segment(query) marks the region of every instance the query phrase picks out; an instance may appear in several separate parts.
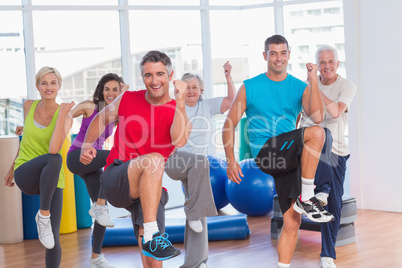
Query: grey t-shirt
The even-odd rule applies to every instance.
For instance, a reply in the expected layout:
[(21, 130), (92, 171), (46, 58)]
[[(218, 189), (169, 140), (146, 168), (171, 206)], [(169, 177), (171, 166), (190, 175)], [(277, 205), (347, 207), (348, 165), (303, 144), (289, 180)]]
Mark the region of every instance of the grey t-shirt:
[[(333, 142), (332, 152), (336, 154), (341, 156), (345, 156), (349, 154), (349, 150), (347, 142), (345, 136), (345, 131), (347, 126), (348, 120), (348, 110), (353, 99), (356, 93), (356, 86), (351, 82), (345, 79), (338, 75), (337, 80), (333, 83), (329, 85), (323, 85), (319, 79), (318, 81), (318, 85), (321, 91), (331, 100), (335, 102), (342, 102), (346, 104), (347, 108), (345, 112), (341, 114), (338, 118), (332, 118), (330, 114), (326, 110), (324, 115), (324, 119), (319, 125), (327, 128), (331, 131)], [(307, 116), (303, 109), (300, 124), (301, 127), (306, 127), (310, 126), (315, 125)]]
[(220, 113), (221, 106), (224, 98), (222, 97), (216, 97), (218, 98), (205, 99), (199, 100), (194, 107), (185, 106), (187, 115), (192, 124), (192, 130), (188, 141), (185, 146), (177, 149), (179, 151), (183, 151), (200, 154), (207, 155), (208, 153), (208, 149), (212, 147), (216, 144), (215, 137), (216, 139), (215, 125), (213, 120), (213, 116)]

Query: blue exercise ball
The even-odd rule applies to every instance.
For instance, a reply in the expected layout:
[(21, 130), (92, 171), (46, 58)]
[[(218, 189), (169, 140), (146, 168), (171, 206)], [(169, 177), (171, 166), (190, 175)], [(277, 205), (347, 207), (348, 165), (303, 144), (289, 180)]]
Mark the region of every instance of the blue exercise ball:
[(238, 184), (230, 180), (227, 180), (226, 185), (226, 195), (229, 201), (234, 208), (239, 211), (250, 216), (262, 216), (270, 213), (273, 209), (273, 197), (275, 193), (275, 186), (273, 177), (261, 171), (258, 167), (253, 159), (246, 159), (238, 163), (241, 169), (244, 177), (240, 177), (242, 181)]
[(211, 186), (214, 198), (215, 203), (217, 210), (222, 208), (229, 204), (229, 201), (226, 196), (225, 189), (225, 185), (227, 180), (228, 180), (226, 172), (227, 163), (223, 159), (216, 156), (209, 155), (207, 157), (209, 161), (210, 169), (210, 176)]

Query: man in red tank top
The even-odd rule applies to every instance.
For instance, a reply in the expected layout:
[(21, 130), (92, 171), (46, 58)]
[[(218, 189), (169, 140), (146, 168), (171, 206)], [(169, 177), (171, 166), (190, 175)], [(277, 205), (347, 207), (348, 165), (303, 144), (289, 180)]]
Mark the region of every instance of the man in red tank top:
[(137, 239), (140, 235), (143, 239), (138, 243), (142, 250), (142, 259), (144, 267), (149, 267), (153, 265), (162, 266), (161, 261), (180, 255), (180, 251), (171, 244), (164, 232), (164, 206), (168, 199), (166, 191), (162, 189), (162, 180), (165, 162), (174, 147), (181, 147), (185, 145), (191, 131), (191, 125), (185, 111), (185, 95), (187, 84), (179, 80), (173, 81), (175, 88), (175, 101), (169, 95), (169, 83), (172, 79), (173, 75), (171, 60), (166, 54), (158, 51), (150, 51), (142, 58), (141, 65), (142, 78), (147, 90), (133, 91), (127, 91), (116, 98), (114, 102), (103, 109), (92, 121), (88, 129), (81, 152), (81, 162), (88, 165), (96, 156), (96, 152), (91, 145), (101, 134), (109, 123), (118, 122), (113, 147), (107, 159), (107, 163), (101, 181), (106, 199), (115, 207), (122, 207), (131, 212), (133, 225)]

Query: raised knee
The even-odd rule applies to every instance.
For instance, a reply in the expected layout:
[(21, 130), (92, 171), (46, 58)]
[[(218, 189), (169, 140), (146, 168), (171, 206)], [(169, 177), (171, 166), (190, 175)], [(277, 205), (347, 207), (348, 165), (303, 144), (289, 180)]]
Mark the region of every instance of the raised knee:
[(317, 142), (324, 144), (326, 135), (325, 131), (322, 127), (318, 126), (313, 126), (310, 128), (312, 139), (313, 139)]
[(151, 159), (154, 159), (156, 161), (164, 161), (164, 157), (159, 153), (153, 152), (148, 154), (147, 153), (147, 157)]
[(50, 154), (49, 152), (48, 157), (48, 163), (53, 166), (60, 166), (62, 165), (62, 161), (63, 161), (62, 157), (59, 153), (55, 154)]
[(164, 158), (161, 154), (157, 153), (149, 153), (144, 161), (144, 171), (145, 172), (151, 172), (161, 177), (163, 176), (164, 168)]

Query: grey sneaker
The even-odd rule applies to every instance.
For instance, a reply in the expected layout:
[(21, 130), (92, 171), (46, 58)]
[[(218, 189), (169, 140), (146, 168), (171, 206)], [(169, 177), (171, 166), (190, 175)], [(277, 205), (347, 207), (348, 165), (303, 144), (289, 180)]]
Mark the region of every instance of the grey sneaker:
[(99, 254), (97, 258), (95, 259), (91, 258), (89, 259), (90, 263), (90, 268), (115, 268), (115, 266), (111, 265), (106, 259), (103, 254)]
[(298, 197), (296, 201), (293, 206), (293, 209), (297, 212), (303, 215), (303, 214), (307, 216), (307, 218), (314, 222), (323, 223), (330, 222), (334, 220), (334, 219), (333, 215), (328, 212), (324, 209), (323, 208), (320, 201), (314, 196), (307, 201), (302, 202)]
[(110, 218), (107, 205), (101, 206), (94, 203), (89, 211), (89, 215), (96, 220), (97, 223), (103, 226), (108, 227), (114, 227), (114, 224)]
[(38, 211), (35, 217), (35, 220), (37, 225), (38, 237), (43, 246), (48, 249), (52, 249), (55, 245), (54, 237), (53, 235), (50, 217), (49, 218), (45, 218), (40, 216)]
[(320, 268), (336, 268), (336, 265), (334, 263), (334, 259), (330, 257), (321, 257), (320, 264)]
[(199, 220), (195, 221), (188, 221), (190, 227), (193, 231), (197, 233), (201, 233), (203, 231), (203, 227), (201, 221), (202, 220)]

